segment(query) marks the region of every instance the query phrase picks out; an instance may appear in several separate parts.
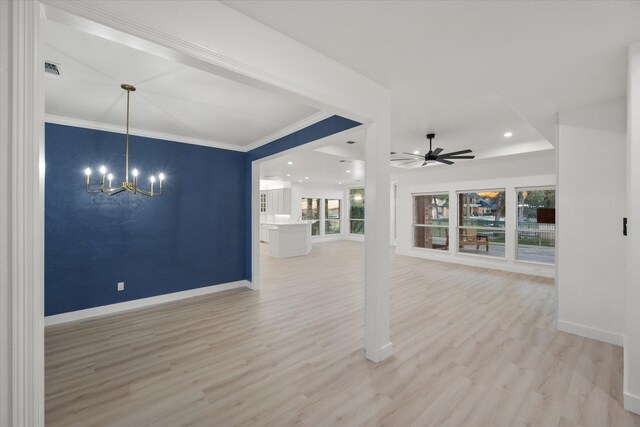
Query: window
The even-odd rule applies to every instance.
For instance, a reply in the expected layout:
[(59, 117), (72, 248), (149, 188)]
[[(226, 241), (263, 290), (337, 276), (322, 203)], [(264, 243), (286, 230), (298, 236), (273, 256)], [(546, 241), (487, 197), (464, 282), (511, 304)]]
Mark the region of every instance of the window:
[(266, 193), (260, 193), (260, 211), (261, 213), (265, 213), (267, 210), (266, 206), (267, 204), (267, 197)]
[(325, 234), (340, 234), (340, 225), (341, 211), (340, 206), (342, 201), (338, 199), (325, 199)]
[(459, 231), (458, 238), (459, 252), (477, 254), (498, 257), (505, 257), (505, 190), (486, 190), (484, 191), (458, 193), (458, 219)]
[(350, 208), (349, 212), (350, 228), (350, 233), (355, 234), (364, 234), (364, 226), (365, 212), (364, 199), (365, 193), (363, 188), (349, 189), (349, 196)]
[(319, 222), (320, 216), (319, 210), (320, 204), (320, 199), (310, 198), (301, 198), (301, 216), (302, 220), (313, 221), (311, 225), (311, 235), (320, 235), (320, 226)]
[(449, 246), (449, 237), (448, 233), (449, 217), (449, 195), (445, 193), (437, 193), (439, 194), (413, 195), (413, 219), (414, 241), (414, 247), (444, 250), (448, 250)]
[(547, 263), (555, 263), (555, 190), (550, 188), (532, 188), (528, 189), (517, 189), (517, 199), (518, 207), (516, 236), (517, 240), (516, 259), (520, 260)]

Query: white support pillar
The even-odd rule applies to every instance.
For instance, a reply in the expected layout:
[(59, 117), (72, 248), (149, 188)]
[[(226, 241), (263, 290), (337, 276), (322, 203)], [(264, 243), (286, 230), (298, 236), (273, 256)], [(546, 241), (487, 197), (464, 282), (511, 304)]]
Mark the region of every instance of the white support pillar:
[(628, 264), (626, 322), (626, 335), (624, 341), (624, 409), (640, 414), (640, 262), (640, 202), (640, 42), (634, 44), (629, 48), (628, 67), (627, 116), (627, 213), (629, 222), (628, 241)]
[(0, 425), (19, 427), (44, 426), (44, 326), (43, 303), (44, 247), (44, 176), (43, 93), (41, 89), (43, 63), (40, 53), (40, 4), (36, 1), (14, 0), (0, 3), (1, 60), (0, 67), (0, 170), (0, 241), (0, 399)]
[(389, 204), (390, 194), (390, 169), (389, 162), (390, 140), (389, 120), (369, 125), (367, 129), (365, 152), (366, 175), (365, 196), (365, 350), (367, 359), (375, 362), (379, 362), (390, 356), (393, 351), (389, 330), (390, 318), (390, 208)]

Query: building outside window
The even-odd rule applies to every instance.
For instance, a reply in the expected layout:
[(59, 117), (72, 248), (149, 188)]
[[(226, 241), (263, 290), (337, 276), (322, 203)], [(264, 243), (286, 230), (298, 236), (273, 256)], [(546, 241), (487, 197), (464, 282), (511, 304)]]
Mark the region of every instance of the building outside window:
[(301, 219), (306, 221), (310, 220), (314, 221), (311, 226), (311, 236), (320, 235), (320, 199), (316, 198), (301, 198)]
[(449, 235), (448, 231), (449, 223), (449, 197), (448, 193), (437, 193), (433, 194), (413, 195), (413, 219), (414, 247), (423, 248), (445, 250), (449, 250)]
[(458, 252), (505, 258), (505, 190), (487, 190), (472, 192), (458, 192), (458, 247)]
[(337, 199), (325, 199), (325, 234), (340, 234), (341, 207), (341, 200)]
[(350, 207), (349, 211), (350, 231), (351, 234), (364, 234), (365, 230), (365, 192), (364, 188), (354, 188), (349, 190), (349, 201)]
[(517, 222), (516, 239), (517, 243), (516, 254), (516, 259), (526, 261), (555, 264), (555, 189), (550, 187), (544, 188), (517, 188)]

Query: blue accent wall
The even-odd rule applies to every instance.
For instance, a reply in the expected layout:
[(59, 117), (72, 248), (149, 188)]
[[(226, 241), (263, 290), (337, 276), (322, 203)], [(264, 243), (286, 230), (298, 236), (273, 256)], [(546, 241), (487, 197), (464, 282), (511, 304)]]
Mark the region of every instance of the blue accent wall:
[(361, 123), (339, 116), (335, 115), (307, 127), (252, 150), (247, 153), (246, 162), (246, 166), (245, 191), (248, 196), (245, 202), (245, 209), (247, 213), (247, 217), (245, 227), (245, 267), (247, 280), (251, 281), (252, 276), (251, 253), (252, 246), (251, 241), (252, 236), (251, 229), (251, 198), (252, 184), (251, 180), (252, 170), (252, 162), (287, 150), (355, 127), (361, 125)]
[[(124, 136), (120, 134), (46, 123), (45, 132), (46, 179), (45, 184), (45, 315), (51, 315), (245, 279), (248, 275), (245, 262), (247, 210), (246, 157), (245, 153), (140, 137), (130, 137), (130, 169), (139, 168), (141, 175), (139, 181), (144, 188), (149, 185), (148, 177), (161, 171), (167, 176), (163, 196), (153, 198), (125, 193), (110, 197), (85, 193), (83, 168), (91, 167), (96, 177), (98, 167), (104, 163), (115, 176), (114, 187), (124, 176)], [(115, 285), (121, 281), (125, 281), (125, 291), (118, 292)]]
[[(123, 193), (111, 197), (85, 193), (84, 169), (91, 166), (95, 184), (100, 164), (105, 164), (115, 176), (114, 187), (124, 178), (124, 135), (56, 124), (45, 124), (45, 315), (52, 315), (251, 278), (251, 166), (254, 161), (360, 125), (360, 123), (338, 116), (333, 116), (246, 153), (134, 136), (130, 136), (130, 169), (139, 168), (141, 175), (139, 181), (141, 187), (148, 188), (150, 175), (165, 172), (164, 196), (151, 198)], [(125, 281), (125, 290), (118, 293), (116, 284)]]

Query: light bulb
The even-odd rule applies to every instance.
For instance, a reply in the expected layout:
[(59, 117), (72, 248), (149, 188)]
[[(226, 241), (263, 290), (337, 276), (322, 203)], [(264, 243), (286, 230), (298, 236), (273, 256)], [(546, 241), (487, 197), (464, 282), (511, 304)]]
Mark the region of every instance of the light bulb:
[(350, 173), (352, 171), (350, 170), (346, 170), (346, 173)]
[(513, 136), (513, 133), (508, 131), (509, 132), (505, 132), (504, 135), (505, 138), (509, 138)]
[(413, 152), (414, 155), (419, 155), (420, 153), (420, 151), (418, 150), (416, 150), (414, 151)]
[(113, 180), (113, 174), (109, 173), (107, 176), (108, 180), (111, 180), (109, 181)]
[(136, 177), (139, 175), (139, 171), (137, 169), (133, 169), (132, 174), (135, 178)]
[(102, 165), (99, 170), (101, 174), (105, 175), (103, 174), (105, 174), (107, 170), (105, 166), (103, 165)]
[(90, 168), (86, 168), (85, 170), (85, 174), (88, 176), (90, 176), (92, 172)]
[(155, 176), (151, 176), (150, 178), (150, 182), (153, 183), (157, 180), (156, 179)]
[(160, 173), (159, 176), (160, 181), (163, 181), (165, 179), (165, 175), (162, 173)]
[(288, 161), (287, 163), (288, 165), (292, 165), (294, 163), (292, 161)]

